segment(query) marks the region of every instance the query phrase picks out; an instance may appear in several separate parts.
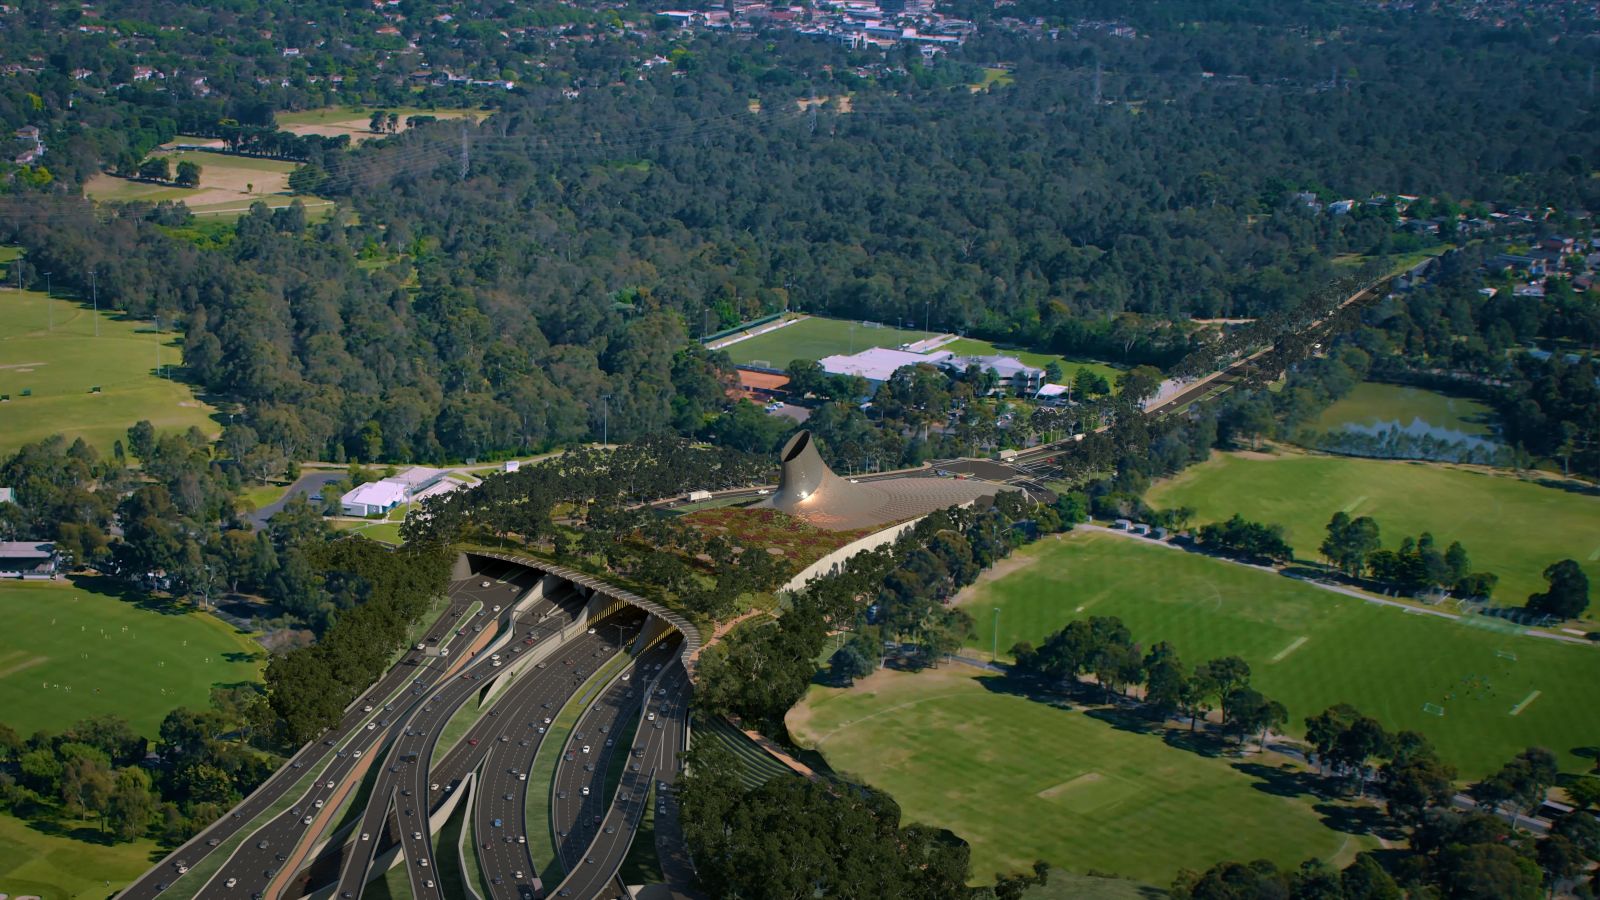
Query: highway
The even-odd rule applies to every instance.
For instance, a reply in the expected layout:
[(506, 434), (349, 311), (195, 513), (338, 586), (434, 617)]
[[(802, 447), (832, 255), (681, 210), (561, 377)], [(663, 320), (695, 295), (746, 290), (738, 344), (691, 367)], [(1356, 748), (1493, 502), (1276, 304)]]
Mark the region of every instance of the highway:
[[(495, 742), (483, 766), (474, 803), (475, 829), (479, 841), (476, 849), (492, 900), (521, 897), (532, 881), (536, 866), (524, 837), (548, 847), (548, 831), (530, 836), (522, 833), (530, 801), (551, 808), (551, 784), (530, 783), (526, 778), (541, 747), (526, 748), (515, 742)], [(638, 710), (639, 698), (627, 699), (625, 694), (643, 689), (629, 686), (642, 681), (649, 667), (665, 665), (682, 642), (675, 637), (659, 642), (628, 664), (621, 674), (628, 674), (629, 681), (618, 680), (593, 704), (610, 711), (614, 702)], [(598, 750), (603, 744), (596, 722), (588, 711), (576, 724), (569, 747), (593, 740)], [(527, 726), (532, 729), (559, 712), (562, 704), (532, 710)], [(561, 777), (567, 764), (563, 757), (557, 765), (556, 790), (565, 790)], [(565, 755), (567, 747), (552, 745), (542, 748), (543, 752)], [(591, 789), (598, 805), (601, 782)], [(581, 763), (573, 763), (570, 768), (581, 769)], [(605, 770), (598, 769), (601, 780)], [(598, 760), (589, 758), (591, 766)]]
[[(401, 663), (395, 666), (348, 708), (338, 725), (320, 739), (303, 746), (290, 760), (226, 815), (196, 835), (117, 895), (124, 900), (152, 900), (179, 878), (178, 865), (193, 867), (271, 806), (308, 773), (334, 755), (334, 744), (342, 744), (364, 728), (366, 722), (376, 714), (363, 711), (370, 705), (375, 711), (387, 704), (387, 699), (411, 680), (428, 672), (414, 652), (407, 652)], [(458, 599), (458, 585), (451, 585), (452, 604), (427, 630), (427, 640), (443, 640), (455, 626), (456, 620), (465, 612), (467, 604)]]
[[(459, 657), (432, 657), (412, 648), (398, 670), (412, 676), (409, 692), (401, 682), (396, 689), (401, 694), (391, 700), (388, 694), (372, 703), (373, 711), (351, 740), (341, 743), (326, 738), (321, 745), (335, 754), (331, 765), (291, 807), (248, 836), (206, 886), (203, 896), (272, 897), (293, 872), (281, 872), (288, 862), (297, 865), (308, 849), (334, 821), (337, 807), (355, 791), (367, 767), (378, 763), (377, 756), (401, 720), (412, 716), (426, 694), (452, 670), (468, 663)], [(447, 630), (424, 637), (424, 645), (442, 642), (458, 651), (496, 628), (495, 606), (507, 606), (532, 583), (530, 579), (521, 588), (478, 577), (451, 584), (452, 608), (465, 615), (475, 600), (483, 606), (456, 626), (454, 635)]]
[[(433, 843), (426, 819), (427, 812), (441, 806), (448, 794), (461, 789), (468, 774), (482, 764), (492, 744), (529, 743), (529, 750), (536, 749), (542, 718), (531, 715), (549, 702), (551, 711), (559, 708), (606, 657), (617, 651), (644, 617), (644, 612), (627, 606), (612, 617), (627, 628), (619, 642), (617, 629), (596, 622), (589, 633), (580, 634), (520, 677), (492, 707), (489, 713), (478, 718), (459, 743), (435, 766), (428, 766), (440, 731), (452, 712), (483, 686), (482, 681), (465, 678), (445, 686), (431, 699), (432, 713), (416, 720), (417, 727), (429, 733), (417, 739), (418, 764), (407, 768), (404, 784), (420, 802), (402, 809), (401, 834), (414, 900), (444, 897), (433, 873)], [(420, 865), (423, 859), (431, 860), (428, 866)]]
[[(635, 746), (643, 747), (647, 735), (638, 732), (628, 745), (618, 746), (615, 738), (631, 724), (653, 725), (650, 721), (640, 722), (643, 709), (656, 674), (670, 661), (674, 647), (659, 645), (632, 667), (629, 681), (616, 681), (582, 713), (568, 742), (558, 758), (551, 803), (551, 821), (558, 837), (558, 851), (564, 870), (571, 871), (585, 858), (588, 845), (600, 831), (600, 822), (609, 803), (604, 794), (606, 771), (617, 754), (629, 755)], [(642, 759), (629, 759), (626, 768), (642, 767)]]
[[(414, 713), (394, 725), (400, 731), (371, 790), (369, 804), (341, 854), (336, 896), (343, 898), (359, 896), (375, 855), (389, 847), (384, 839), (391, 798), (397, 815), (410, 805), (417, 794), (403, 783), (406, 769), (418, 763), (414, 756), (442, 726), (457, 707), (446, 709), (439, 699), (431, 696), (415, 708)], [(565, 627), (575, 621), (585, 601), (574, 592), (564, 591), (541, 599), (528, 610), (519, 614), (509, 648), (501, 653), (509, 660), (537, 645), (539, 641), (553, 639)], [(519, 567), (505, 566), (506, 584), (497, 584), (488, 572), (478, 575), (477, 585), (488, 579), (492, 586), (484, 591), (521, 597), (537, 579), (535, 573)], [(469, 672), (485, 672), (481, 660)], [(489, 659), (488, 670), (492, 672), (493, 660)], [(505, 590), (509, 584), (515, 592)]]
[(682, 763), (680, 754), (686, 749), (689, 709), (689, 679), (680, 659), (674, 657), (656, 682), (643, 711), (645, 715), (633, 744), (635, 755), (622, 776), (615, 802), (611, 803), (598, 831), (583, 853), (581, 862), (572, 868), (555, 892), (556, 897), (591, 898), (627, 897), (617, 875), (650, 802), (652, 782), (656, 785), (657, 820), (675, 814), (675, 798), (671, 792)]

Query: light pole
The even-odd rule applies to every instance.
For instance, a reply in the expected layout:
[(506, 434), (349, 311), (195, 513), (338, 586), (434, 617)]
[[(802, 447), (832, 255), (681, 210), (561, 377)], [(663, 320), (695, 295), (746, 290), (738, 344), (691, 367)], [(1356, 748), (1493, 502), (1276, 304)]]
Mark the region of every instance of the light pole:
[(96, 338), (99, 336), (99, 327), (96, 272), (92, 267), (90, 271), (91, 279), (92, 296), (94, 311), (94, 334)]
[(931, 332), (931, 301), (925, 301), (925, 332)]
[(603, 448), (609, 449), (608, 432), (608, 423), (609, 401), (612, 395), (602, 395), (603, 407)]
[(46, 300), (48, 323), (47, 331), (53, 331), (53, 307), (50, 303), (51, 287), (51, 271), (43, 273), (46, 278), (47, 283)]
[(992, 635), (992, 639), (991, 662), (997, 661), (998, 624), (1000, 617), (1000, 608), (997, 606), (993, 608), (994, 616), (994, 623)]

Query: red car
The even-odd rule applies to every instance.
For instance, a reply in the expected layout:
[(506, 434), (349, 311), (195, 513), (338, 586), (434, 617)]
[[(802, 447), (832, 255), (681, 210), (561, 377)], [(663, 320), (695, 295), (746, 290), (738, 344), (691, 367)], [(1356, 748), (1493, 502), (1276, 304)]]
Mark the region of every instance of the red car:
[(477, 738), (469, 738), (468, 742), (470, 746), (477, 746), (479, 742)]

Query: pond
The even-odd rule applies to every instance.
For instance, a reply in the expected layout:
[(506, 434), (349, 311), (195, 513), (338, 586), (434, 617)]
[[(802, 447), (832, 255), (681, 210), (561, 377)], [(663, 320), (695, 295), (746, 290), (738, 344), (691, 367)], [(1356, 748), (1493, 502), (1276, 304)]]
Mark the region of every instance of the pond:
[[(1367, 382), (1358, 385), (1350, 394), (1328, 407), (1309, 427), (1316, 437), (1312, 442), (1326, 449), (1341, 449), (1330, 445), (1330, 440), (1359, 455), (1417, 455), (1402, 448), (1455, 448), (1473, 455), (1500, 450), (1493, 409), (1479, 401), (1420, 388)], [(1396, 452), (1372, 452), (1381, 444)], [(1431, 458), (1437, 453), (1425, 452), (1420, 455)]]

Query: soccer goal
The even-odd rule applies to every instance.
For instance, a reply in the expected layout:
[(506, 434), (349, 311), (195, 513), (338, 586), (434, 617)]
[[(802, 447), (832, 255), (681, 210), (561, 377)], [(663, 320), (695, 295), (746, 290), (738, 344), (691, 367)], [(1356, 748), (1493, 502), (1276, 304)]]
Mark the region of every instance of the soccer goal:
[(1440, 717), (1444, 717), (1445, 711), (1443, 706), (1437, 704), (1431, 703), (1424, 703), (1422, 708), (1424, 713)]
[(1507, 650), (1497, 650), (1496, 653), (1497, 658), (1508, 660), (1513, 662), (1517, 661), (1517, 655), (1515, 652)]

